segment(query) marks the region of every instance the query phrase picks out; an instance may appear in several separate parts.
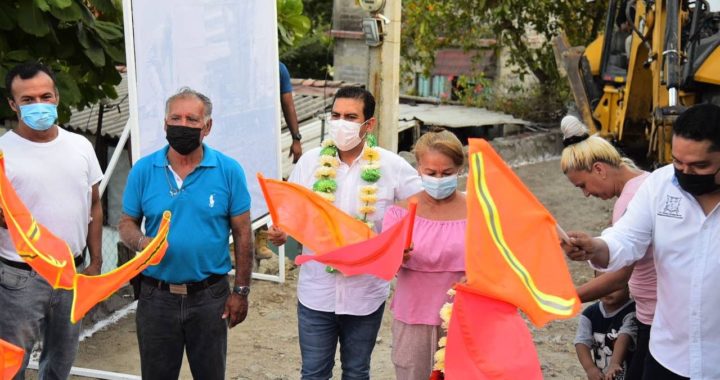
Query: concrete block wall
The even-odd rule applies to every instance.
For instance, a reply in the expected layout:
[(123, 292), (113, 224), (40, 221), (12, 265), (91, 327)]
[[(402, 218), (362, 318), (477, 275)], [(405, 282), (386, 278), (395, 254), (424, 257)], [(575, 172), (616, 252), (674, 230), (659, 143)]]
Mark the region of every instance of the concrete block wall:
[(334, 66), (335, 70), (333, 78), (335, 80), (360, 83), (366, 86), (368, 81), (369, 57), (369, 47), (365, 44), (364, 40), (336, 38), (334, 49)]
[(336, 68), (333, 79), (337, 80), (361, 83), (367, 86), (368, 82), (369, 56), (369, 49), (364, 40), (357, 35), (362, 33), (362, 18), (370, 15), (359, 7), (356, 0), (334, 0), (333, 7), (332, 28), (334, 33), (339, 32), (335, 35), (334, 58), (333, 66)]

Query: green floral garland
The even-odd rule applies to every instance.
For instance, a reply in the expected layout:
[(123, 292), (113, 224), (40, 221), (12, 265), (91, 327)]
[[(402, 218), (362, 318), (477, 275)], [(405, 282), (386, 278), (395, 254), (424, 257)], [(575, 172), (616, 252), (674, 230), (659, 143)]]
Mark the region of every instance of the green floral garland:
[[(381, 178), (380, 161), (380, 153), (376, 148), (376, 139), (374, 135), (369, 135), (361, 157), (365, 162), (360, 175), (361, 179), (369, 184), (359, 188), (359, 197), (362, 204), (359, 209), (357, 219), (365, 223), (371, 230), (374, 226), (373, 222), (369, 220), (369, 216), (376, 212), (377, 192), (377, 185), (374, 184)], [(319, 165), (314, 174), (317, 179), (312, 188), (314, 192), (329, 202), (334, 202), (336, 198), (335, 193), (337, 189), (336, 174), (336, 169), (340, 166), (339, 152), (333, 140), (328, 139), (323, 141), (322, 148), (320, 152)], [(325, 270), (330, 273), (336, 272), (336, 270), (328, 266)]]

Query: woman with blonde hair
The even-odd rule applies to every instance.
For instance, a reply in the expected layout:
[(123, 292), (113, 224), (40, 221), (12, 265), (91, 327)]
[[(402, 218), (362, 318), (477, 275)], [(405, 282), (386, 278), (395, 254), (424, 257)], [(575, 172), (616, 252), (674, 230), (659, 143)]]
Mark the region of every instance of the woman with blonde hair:
[[(414, 151), (418, 164), (417, 169), (422, 178), (423, 191), (417, 194), (418, 203), (413, 236), (413, 248), (404, 258), (404, 262), (397, 275), (397, 283), (391, 306), (394, 317), (392, 327), (392, 359), (398, 380), (428, 379), (432, 371), (438, 340), (442, 334), (439, 312), (445, 302), (449, 302), (447, 291), (464, 276), (466, 213), (465, 195), (457, 190), (458, 175), (465, 161), (462, 144), (454, 134), (444, 129), (425, 133), (417, 142)], [(387, 208), (383, 223), (383, 230), (388, 229), (407, 213), (407, 201)]]
[[(593, 196), (605, 200), (618, 197), (613, 209), (612, 224), (621, 218), (635, 193), (649, 173), (639, 169), (630, 159), (623, 157), (612, 144), (597, 135), (590, 136), (585, 126), (574, 116), (566, 116), (561, 122), (564, 148), (561, 157), (561, 169), (571, 183), (583, 191), (586, 196)], [(652, 249), (650, 247), (645, 256), (634, 264), (618, 271), (595, 278), (579, 287), (577, 291), (582, 302), (592, 301), (628, 286), (636, 304), (636, 317), (638, 322), (637, 347), (630, 365), (625, 376), (626, 380), (642, 378), (642, 371), (648, 350), (649, 336), (656, 303), (656, 277)]]

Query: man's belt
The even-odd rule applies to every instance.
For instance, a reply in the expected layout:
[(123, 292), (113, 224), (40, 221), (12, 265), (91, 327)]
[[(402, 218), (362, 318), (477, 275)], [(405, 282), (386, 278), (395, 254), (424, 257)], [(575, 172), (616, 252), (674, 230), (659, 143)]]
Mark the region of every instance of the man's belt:
[(143, 283), (156, 288), (167, 291), (173, 294), (185, 295), (192, 294), (205, 289), (213, 285), (222, 280), (224, 280), (228, 277), (225, 275), (220, 275), (214, 274), (201, 281), (182, 284), (174, 284), (158, 280), (154, 278), (143, 275), (142, 280)]
[[(32, 270), (32, 267), (28, 264), (24, 262), (19, 262), (0, 257), (0, 262), (11, 267), (23, 270), (30, 271)], [(80, 266), (84, 263), (84, 254), (79, 255), (74, 257), (74, 262), (76, 268)]]

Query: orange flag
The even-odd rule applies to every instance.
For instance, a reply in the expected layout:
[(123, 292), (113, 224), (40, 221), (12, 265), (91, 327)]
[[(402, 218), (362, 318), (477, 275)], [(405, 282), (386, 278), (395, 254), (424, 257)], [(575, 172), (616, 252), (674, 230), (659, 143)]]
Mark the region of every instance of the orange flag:
[(67, 243), (53, 234), (46, 228), (38, 223), (16, 193), (5, 173), (4, 154), (0, 151), (0, 201), (9, 233), (20, 257), (27, 263), (54, 288), (72, 289), (75, 271), (74, 257)]
[(484, 380), (511, 380), (520, 379), (527, 380), (542, 379), (541, 366), (527, 325), (513, 305), (477, 294), (475, 290), (462, 285), (456, 285), (456, 293), (448, 329), (447, 344), (445, 351), (445, 380), (463, 380), (467, 379)]
[(467, 198), (468, 219), (467, 230), (466, 274), (468, 286), (485, 296), (510, 303), (522, 309), (536, 326), (540, 327), (552, 320), (571, 318), (579, 312), (580, 304), (561, 249), (554, 219), (485, 140), (470, 138), (470, 174), (468, 179)]
[(15, 376), (22, 365), (25, 353), (23, 349), (1, 339), (0, 340), (0, 355), (3, 363), (2, 376), (0, 380), (11, 379)]
[(362, 274), (370, 274), (387, 281), (392, 280), (402, 263), (403, 251), (412, 244), (412, 231), (414, 223), (417, 204), (417, 200), (411, 200), (408, 205), (408, 212), (403, 219), (384, 232), (368, 240), (340, 248), (327, 253), (317, 253), (313, 255), (301, 255), (296, 257), (295, 263), (299, 265), (311, 260), (320, 262), (340, 271), (346, 276)]
[(319, 253), (329, 252), (341, 247), (367, 240), (374, 235), (371, 229), (364, 223), (354, 218), (306, 188), (297, 184), (270, 179), (265, 179), (259, 172), (257, 176), (272, 219), (274, 224), (313, 251)]
[(11, 238), (20, 257), (27, 263), (54, 288), (73, 290), (74, 296), (70, 319), (74, 323), (80, 320), (92, 307), (109, 296), (133, 277), (149, 266), (158, 264), (164, 255), (167, 248), (167, 235), (171, 216), (169, 211), (165, 212), (157, 235), (141, 253), (124, 265), (108, 273), (97, 276), (87, 276), (76, 272), (73, 255), (67, 243), (53, 234), (45, 227), (36, 221), (15, 191), (5, 173), (4, 156), (0, 151), (0, 202)]
[(168, 247), (167, 238), (171, 216), (170, 211), (165, 211), (156, 235), (146, 247), (132, 259), (116, 269), (108, 273), (96, 276), (90, 276), (79, 274), (75, 276), (74, 296), (71, 314), (71, 322), (75, 323), (83, 318), (86, 313), (95, 305), (108, 297), (132, 278), (137, 275), (150, 265), (158, 265), (164, 256)]

